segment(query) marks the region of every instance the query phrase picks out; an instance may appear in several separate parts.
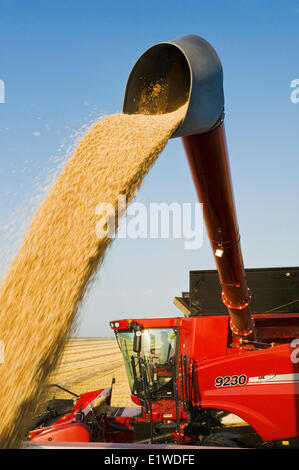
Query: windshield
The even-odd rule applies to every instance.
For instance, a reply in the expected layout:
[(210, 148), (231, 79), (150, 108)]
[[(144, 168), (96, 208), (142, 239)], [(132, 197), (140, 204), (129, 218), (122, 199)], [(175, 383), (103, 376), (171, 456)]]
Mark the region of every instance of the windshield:
[(141, 331), (142, 338), (140, 355), (133, 351), (134, 331), (130, 330), (123, 330), (117, 332), (119, 343), (123, 356), (132, 394), (138, 394), (139, 390), (144, 390), (145, 385), (149, 387), (149, 390), (155, 394), (169, 396), (172, 392), (172, 380), (176, 365), (176, 351), (178, 342), (177, 340), (178, 330), (174, 328), (146, 328)]

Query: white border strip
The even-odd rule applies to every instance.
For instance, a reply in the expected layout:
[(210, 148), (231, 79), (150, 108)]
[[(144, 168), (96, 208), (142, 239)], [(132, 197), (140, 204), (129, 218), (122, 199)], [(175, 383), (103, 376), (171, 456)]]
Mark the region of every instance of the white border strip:
[(299, 373), (293, 373), (289, 374), (275, 374), (263, 376), (253, 377), (248, 378), (248, 380), (247, 384), (249, 385), (270, 384), (268, 385), (277, 384), (294, 384), (299, 383)]

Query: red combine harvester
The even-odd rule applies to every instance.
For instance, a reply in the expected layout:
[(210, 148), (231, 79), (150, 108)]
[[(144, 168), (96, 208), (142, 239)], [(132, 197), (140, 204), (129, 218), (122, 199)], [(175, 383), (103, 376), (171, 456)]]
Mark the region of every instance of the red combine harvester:
[[(124, 358), (133, 402), (140, 407), (120, 408), (110, 406), (112, 387), (76, 396), (75, 407), (59, 418), (51, 408), (30, 434), (30, 441), (51, 441), (151, 443), (174, 443), (191, 445), (260, 447), (299, 446), (299, 303), (298, 299), (299, 269), (294, 267), (244, 270), (232, 190), (224, 127), (224, 105), (221, 64), (215, 51), (205, 40), (197, 36), (185, 36), (174, 41), (156, 45), (144, 53), (134, 66), (127, 83), (123, 111), (128, 114), (137, 113), (155, 114), (170, 112), (189, 102), (185, 118), (172, 137), (182, 137), (199, 200), (203, 203), (205, 222), (218, 271), (190, 271), (190, 290), (174, 300), (185, 316), (175, 318), (120, 320), (110, 322)], [(149, 94), (144, 100), (144, 90), (150, 90), (157, 83), (161, 84), (161, 94)], [(236, 426), (227, 425), (225, 417), (234, 415), (240, 418)]]

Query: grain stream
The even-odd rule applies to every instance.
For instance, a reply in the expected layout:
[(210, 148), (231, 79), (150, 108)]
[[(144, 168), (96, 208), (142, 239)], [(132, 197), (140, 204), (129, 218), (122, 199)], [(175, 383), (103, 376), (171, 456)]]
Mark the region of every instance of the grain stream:
[[(185, 115), (184, 107), (172, 113), (159, 115), (134, 115), (116, 114), (102, 119), (94, 125), (80, 143), (37, 212), (18, 252), (0, 286), (0, 304), (1, 308), (0, 337), (5, 346), (5, 362), (0, 365), (0, 407), (1, 411), (0, 430), (0, 448), (19, 448), (28, 424), (32, 419), (36, 405), (41, 401), (51, 373), (55, 370), (67, 339), (75, 327), (78, 309), (91, 280), (101, 264), (112, 239), (107, 236), (99, 240), (95, 229), (99, 217), (94, 210), (99, 203), (109, 203), (117, 210), (118, 195), (123, 194), (129, 203), (158, 156)], [(116, 361), (115, 370), (120, 366)]]

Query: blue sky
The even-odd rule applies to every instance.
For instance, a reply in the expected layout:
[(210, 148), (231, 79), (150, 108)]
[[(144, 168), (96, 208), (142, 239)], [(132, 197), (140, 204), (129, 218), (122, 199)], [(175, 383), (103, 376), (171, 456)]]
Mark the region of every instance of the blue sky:
[[(121, 111), (125, 84), (131, 68), (142, 53), (152, 45), (188, 34), (197, 34), (208, 40), (215, 48), (223, 63), (227, 137), (245, 267), (282, 266), (299, 266), (298, 236), (299, 230), (298, 204), (299, 146), (299, 105), (290, 101), (290, 82), (299, 77), (299, 0), (275, 1), (258, 0), (196, 1), (137, 1), (27, 0), (0, 0), (0, 78), (5, 84), (5, 103), (0, 104), (0, 256), (2, 273), (16, 249), (39, 201), (38, 197), (49, 175), (55, 173), (59, 161), (65, 157), (68, 148), (75, 143), (74, 136), (94, 118)], [(104, 336), (110, 334), (109, 320), (125, 317), (167, 316), (179, 313), (172, 304), (173, 296), (188, 288), (188, 274), (190, 269), (213, 269), (214, 262), (205, 234), (203, 246), (197, 250), (184, 250), (182, 240), (116, 240), (90, 290), (81, 309), (79, 334), (85, 336)], [(138, 202), (196, 202), (195, 192), (180, 139), (171, 139), (138, 194)]]

